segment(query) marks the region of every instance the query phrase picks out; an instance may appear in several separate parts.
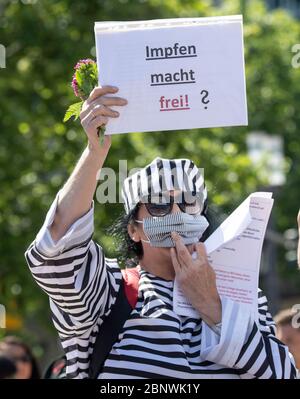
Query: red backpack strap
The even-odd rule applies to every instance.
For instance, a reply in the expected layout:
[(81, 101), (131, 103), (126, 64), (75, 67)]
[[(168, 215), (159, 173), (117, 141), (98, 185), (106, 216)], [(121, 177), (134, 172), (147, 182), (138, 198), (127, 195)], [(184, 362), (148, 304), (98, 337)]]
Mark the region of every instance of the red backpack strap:
[(138, 296), (139, 271), (139, 266), (138, 266), (134, 268), (122, 269), (122, 276), (123, 274), (125, 294), (129, 303), (134, 310), (135, 307), (137, 302)]

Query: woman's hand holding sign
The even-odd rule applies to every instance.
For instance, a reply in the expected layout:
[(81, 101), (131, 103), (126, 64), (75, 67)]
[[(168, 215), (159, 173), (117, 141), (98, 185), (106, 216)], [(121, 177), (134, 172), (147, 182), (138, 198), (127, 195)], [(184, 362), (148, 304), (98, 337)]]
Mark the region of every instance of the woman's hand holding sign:
[(195, 244), (195, 248), (197, 255), (197, 259), (193, 259), (178, 233), (172, 233), (172, 237), (175, 243), (175, 248), (170, 248), (171, 257), (178, 283), (184, 294), (191, 304), (199, 313), (202, 319), (209, 325), (214, 325), (221, 322), (222, 310), (220, 297), (217, 290), (215, 273), (208, 261), (204, 245), (203, 243), (199, 243)]
[(117, 93), (118, 88), (111, 86), (95, 87), (83, 104), (80, 114), (79, 114), (82, 126), (84, 129), (88, 138), (88, 146), (82, 155), (77, 165), (69, 179), (60, 192), (58, 206), (53, 223), (50, 228), (52, 239), (56, 241), (62, 237), (70, 226), (73, 223), (90, 210), (97, 183), (97, 174), (102, 167), (108, 153), (111, 143), (111, 139), (109, 135), (105, 135), (103, 143), (100, 144), (98, 134), (98, 128), (106, 124), (110, 117), (115, 118), (120, 114), (109, 107), (114, 106), (123, 106), (128, 103), (124, 98), (108, 96), (105, 95)]
[[(98, 127), (108, 124), (109, 117), (116, 118), (119, 116), (119, 112), (111, 109), (110, 106), (123, 106), (127, 104), (127, 100), (119, 97), (105, 96), (108, 94), (115, 94), (118, 90), (118, 88), (113, 86), (98, 87), (100, 86), (94, 88), (90, 95), (84, 103), (80, 115), (81, 123), (88, 137), (90, 149), (97, 150), (99, 149)], [(106, 135), (104, 139), (103, 147), (108, 150), (111, 142), (110, 136)]]

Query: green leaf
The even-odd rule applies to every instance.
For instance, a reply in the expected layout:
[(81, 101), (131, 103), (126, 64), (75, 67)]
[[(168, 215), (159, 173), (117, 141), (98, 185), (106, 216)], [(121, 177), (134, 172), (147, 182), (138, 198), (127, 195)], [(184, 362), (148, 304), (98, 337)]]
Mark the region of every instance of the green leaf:
[(86, 99), (90, 94), (94, 87), (97, 86), (98, 82), (98, 78), (97, 65), (96, 63), (92, 63), (90, 64), (83, 64), (76, 70), (76, 74), (75, 75), (78, 86), (79, 91), (80, 93), (80, 97)]
[(104, 137), (106, 129), (106, 127), (104, 126), (100, 126), (102, 127), (98, 127), (97, 132), (99, 139), (101, 147), (102, 146), (104, 142)]
[(80, 114), (83, 103), (83, 101), (82, 101), (75, 103), (69, 106), (66, 112), (64, 117), (63, 122), (67, 122), (72, 116), (74, 116), (74, 120), (77, 120)]
[(78, 86), (80, 87), (82, 84), (82, 74), (79, 68), (78, 71), (77, 69), (75, 75), (77, 82)]

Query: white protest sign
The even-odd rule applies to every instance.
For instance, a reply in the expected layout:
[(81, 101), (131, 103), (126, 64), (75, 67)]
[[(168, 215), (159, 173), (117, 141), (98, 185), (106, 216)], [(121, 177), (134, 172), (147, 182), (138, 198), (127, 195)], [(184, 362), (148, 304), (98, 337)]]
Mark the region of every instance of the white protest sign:
[(106, 134), (120, 133), (230, 126), (247, 125), (247, 110), (244, 65), (242, 15), (223, 17), (175, 19), (129, 22), (95, 22), (96, 51), (100, 86), (113, 85), (119, 88), (118, 96), (126, 98), (129, 102), (126, 107), (112, 107), (120, 111), (119, 118), (108, 120)]
[[(272, 193), (257, 192), (250, 195), (219, 227), (206, 241), (205, 244), (209, 262), (215, 271), (217, 286), (219, 294), (229, 298), (250, 308), (257, 319), (257, 296), (259, 272), (262, 248), (266, 229), (273, 204)], [(176, 313), (184, 316), (199, 317), (198, 313), (187, 300), (175, 279), (173, 298), (173, 308)]]

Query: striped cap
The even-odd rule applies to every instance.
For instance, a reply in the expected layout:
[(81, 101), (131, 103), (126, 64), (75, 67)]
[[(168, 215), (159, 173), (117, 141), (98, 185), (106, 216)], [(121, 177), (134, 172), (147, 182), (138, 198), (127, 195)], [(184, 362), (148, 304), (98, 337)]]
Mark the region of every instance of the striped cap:
[(167, 193), (171, 190), (179, 190), (182, 192), (187, 192), (200, 197), (203, 205), (207, 197), (207, 192), (202, 171), (189, 159), (171, 159), (155, 158), (151, 163), (128, 177), (124, 181), (121, 194), (123, 199), (125, 209), (127, 214), (142, 200), (145, 202), (145, 197), (150, 203), (153, 198), (161, 197), (163, 193)]

